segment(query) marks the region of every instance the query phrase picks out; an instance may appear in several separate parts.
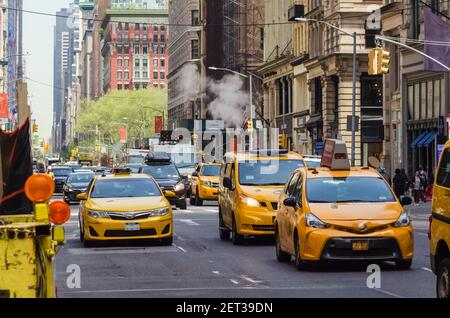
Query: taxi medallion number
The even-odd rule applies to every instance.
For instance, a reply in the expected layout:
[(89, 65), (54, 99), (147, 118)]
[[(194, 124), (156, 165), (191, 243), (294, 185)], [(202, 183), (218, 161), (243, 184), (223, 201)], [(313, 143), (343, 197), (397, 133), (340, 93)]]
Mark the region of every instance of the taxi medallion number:
[(352, 242), (352, 250), (355, 251), (365, 251), (369, 250), (369, 242), (367, 241), (354, 241), (356, 242)]
[(140, 230), (140, 226), (139, 223), (126, 223), (124, 226), (124, 230), (127, 231), (138, 231)]

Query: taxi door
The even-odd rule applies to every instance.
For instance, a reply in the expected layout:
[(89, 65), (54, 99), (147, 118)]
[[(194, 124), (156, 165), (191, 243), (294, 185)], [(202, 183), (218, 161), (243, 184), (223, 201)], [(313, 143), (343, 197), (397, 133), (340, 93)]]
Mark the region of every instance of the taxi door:
[[(232, 180), (231, 172), (233, 163), (224, 163), (225, 167), (223, 169), (223, 174), (221, 177), (220, 189), (219, 194), (219, 204), (221, 209), (222, 217), (225, 226), (231, 229), (232, 223), (232, 198), (230, 195), (231, 190), (223, 186), (223, 179), (227, 177)], [(234, 185), (234, 181), (232, 181), (232, 185)]]
[(199, 178), (200, 172), (202, 165), (198, 165), (196, 168), (194, 175), (191, 176), (191, 193), (193, 197), (197, 192), (197, 187), (199, 183)]
[(287, 236), (288, 240), (287, 242), (286, 249), (292, 253), (294, 253), (295, 249), (294, 242), (294, 231), (297, 229), (299, 232), (299, 240), (301, 236), (299, 222), (304, 212), (305, 208), (303, 200), (303, 185), (304, 187), (303, 173), (298, 171), (298, 176), (297, 181), (294, 185), (294, 189), (293, 190), (292, 195), (296, 200), (296, 208), (292, 208), (288, 210), (287, 221)]
[(289, 224), (289, 218), (290, 214), (295, 209), (292, 207), (288, 207), (283, 204), (284, 199), (288, 198), (293, 196), (295, 188), (299, 178), (299, 172), (294, 172), (289, 180), (287, 184), (284, 192), (280, 195), (279, 204), (280, 209), (279, 209), (277, 222), (278, 224), (279, 236), (282, 249), (287, 249), (291, 240), (292, 242), (292, 235), (291, 230)]

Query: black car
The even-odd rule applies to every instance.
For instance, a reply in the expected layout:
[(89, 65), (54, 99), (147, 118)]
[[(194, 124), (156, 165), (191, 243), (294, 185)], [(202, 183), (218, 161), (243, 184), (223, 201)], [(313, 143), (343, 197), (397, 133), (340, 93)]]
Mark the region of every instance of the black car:
[(187, 191), (183, 177), (180, 174), (176, 166), (172, 163), (169, 155), (164, 153), (150, 153), (146, 158), (146, 164), (139, 169), (139, 173), (143, 173), (151, 175), (157, 182), (163, 191), (165, 191), (166, 197), (170, 204), (174, 205), (178, 208), (183, 209), (187, 209), (186, 200), (186, 193)]
[(71, 173), (67, 179), (63, 188), (63, 198), (66, 203), (69, 203), (73, 201), (81, 201), (75, 197), (81, 193), (86, 192), (89, 184), (96, 174), (92, 173), (86, 173)]
[(55, 185), (55, 193), (61, 193), (63, 189), (65, 182), (67, 178), (73, 171), (71, 167), (67, 166), (52, 166), (51, 171), (52, 172)]

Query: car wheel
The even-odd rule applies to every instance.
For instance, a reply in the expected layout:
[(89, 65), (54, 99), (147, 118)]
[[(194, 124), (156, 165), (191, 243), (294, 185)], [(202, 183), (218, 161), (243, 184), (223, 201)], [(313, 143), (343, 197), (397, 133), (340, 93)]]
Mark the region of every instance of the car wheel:
[(169, 236), (171, 237), (168, 237), (161, 239), (161, 244), (167, 246), (169, 246), (173, 244), (173, 236)]
[(177, 206), (177, 208), (180, 208), (182, 210), (186, 210), (187, 208), (186, 200), (184, 198)]
[(192, 194), (189, 198), (189, 201), (190, 205), (195, 205), (195, 200), (192, 196)]
[(437, 284), (436, 282), (437, 297), (440, 298), (446, 299), (450, 298), (450, 258), (445, 258), (440, 264), (437, 273)]
[(227, 229), (226, 228), (223, 221), (222, 215), (219, 207), (219, 233), (220, 239), (224, 241), (228, 241), (230, 238), (230, 231)]
[(412, 263), (412, 259), (408, 260), (399, 260), (395, 262), (397, 268), (403, 270), (407, 270), (411, 268)]
[(295, 236), (295, 243), (294, 241), (295, 251), (294, 262), (297, 269), (299, 270), (303, 270), (307, 268), (307, 264), (303, 261), (301, 257), (300, 246), (299, 240), (297, 236)]
[(84, 240), (84, 234), (82, 230), (82, 227), (79, 223), (79, 238), (82, 243)]
[(285, 252), (281, 249), (281, 245), (278, 232), (276, 229), (275, 238), (276, 257), (279, 263), (280, 262), (289, 262), (291, 259), (291, 255)]
[(199, 197), (199, 193), (198, 188), (195, 195), (195, 205), (198, 206), (202, 206), (203, 204), (203, 200)]
[(240, 235), (237, 230), (236, 221), (235, 223), (235, 219), (233, 216), (232, 225), (232, 231), (231, 235), (233, 244), (236, 245), (242, 245), (244, 240), (243, 235)]

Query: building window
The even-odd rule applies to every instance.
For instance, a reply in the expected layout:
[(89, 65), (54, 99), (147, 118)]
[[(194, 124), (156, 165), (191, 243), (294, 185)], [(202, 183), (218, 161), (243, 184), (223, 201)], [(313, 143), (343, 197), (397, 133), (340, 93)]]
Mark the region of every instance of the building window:
[(119, 54), (123, 54), (123, 48), (120, 44), (118, 47), (117, 45), (117, 53)]
[(139, 59), (135, 59), (135, 67), (140, 67), (140, 60)]
[(158, 80), (158, 72), (154, 72), (153, 74), (153, 78), (154, 80)]
[(135, 31), (138, 32), (139, 32), (140, 27), (139, 23), (136, 23), (135, 26)]
[(139, 45), (135, 45), (134, 48), (134, 52), (135, 54), (139, 54)]
[(155, 45), (153, 47), (153, 53), (154, 55), (158, 55), (158, 47), (159, 46)]
[(120, 80), (122, 79), (122, 72), (117, 72), (117, 79)]
[(156, 68), (158, 67), (158, 59), (154, 59), (153, 62), (153, 67)]
[(161, 67), (165, 67), (165, 60), (163, 59), (161, 60), (160, 61), (160, 65)]
[(161, 33), (162, 32), (165, 32), (166, 28), (163, 24), (160, 28)]
[(196, 39), (191, 41), (191, 53), (192, 59), (198, 59), (199, 57), (199, 40)]
[(125, 59), (124, 62), (125, 67), (128, 68), (129, 66), (129, 59)]
[(163, 55), (165, 54), (165, 48), (166, 47), (162, 46), (160, 48), (160, 54)]
[(124, 78), (125, 80), (129, 80), (129, 72), (124, 72)]
[(145, 71), (141, 74), (143, 74), (143, 78), (146, 79), (148, 79), (148, 73), (149, 72)]
[(140, 77), (140, 72), (138, 71), (136, 71), (134, 75), (135, 79), (141, 78)]
[(165, 79), (165, 73), (164, 72), (160, 72), (160, 79), (163, 80)]
[(158, 26), (154, 25), (156, 26), (153, 26), (153, 30), (154, 32), (158, 32)]
[(128, 45), (127, 44), (124, 48), (124, 54), (129, 54), (130, 52), (130, 46)]
[(383, 104), (382, 97), (383, 99), (382, 82), (382, 76), (361, 76), (361, 117), (372, 116), (383, 117)]
[(143, 61), (143, 67), (148, 67), (148, 60), (146, 59), (141, 60)]
[(118, 68), (122, 67), (122, 59), (118, 59), (117, 62), (117, 67), (120, 67)]
[(148, 46), (147, 45), (143, 45), (142, 48), (142, 54), (143, 54), (147, 55), (148, 53)]
[(153, 42), (157, 43), (158, 41), (158, 34), (154, 34), (153, 37)]
[(164, 43), (165, 41), (165, 36), (166, 35), (162, 34), (160, 36), (160, 42)]
[(443, 98), (442, 89), (442, 85), (444, 81), (440, 78), (432, 78), (430, 79), (423, 79), (409, 82), (408, 85), (407, 103), (408, 107), (408, 120), (419, 120), (436, 118), (444, 114), (442, 103)]
[(199, 10), (192, 10), (191, 13), (192, 26), (199, 26), (200, 24), (199, 14)]

